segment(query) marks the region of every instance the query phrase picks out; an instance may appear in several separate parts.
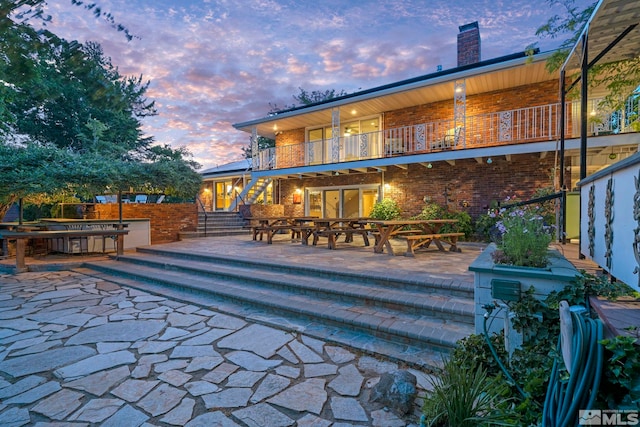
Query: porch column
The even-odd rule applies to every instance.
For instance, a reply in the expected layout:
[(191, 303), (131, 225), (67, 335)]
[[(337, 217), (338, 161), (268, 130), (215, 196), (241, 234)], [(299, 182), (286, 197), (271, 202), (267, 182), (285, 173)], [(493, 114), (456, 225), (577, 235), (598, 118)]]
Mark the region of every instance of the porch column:
[(332, 108), (332, 136), (331, 143), (332, 163), (337, 163), (340, 159), (340, 113), (339, 108)]
[(253, 170), (260, 170), (259, 148), (258, 143), (257, 127), (253, 126), (251, 134), (251, 147), (252, 165)]
[[(454, 129), (460, 128), (457, 136), (457, 140), (453, 139), (455, 144), (462, 143), (462, 147), (466, 148), (466, 80), (456, 80), (454, 83)], [(456, 136), (454, 133), (454, 139)]]

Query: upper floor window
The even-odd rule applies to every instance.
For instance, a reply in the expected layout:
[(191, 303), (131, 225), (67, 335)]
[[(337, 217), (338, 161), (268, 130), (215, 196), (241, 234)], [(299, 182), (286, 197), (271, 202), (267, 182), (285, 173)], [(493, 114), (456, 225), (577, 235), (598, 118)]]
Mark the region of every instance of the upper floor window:
[[(380, 130), (380, 123), (381, 121), (379, 116), (374, 116), (372, 117), (346, 121), (340, 124), (340, 133), (339, 137), (347, 137), (359, 134), (376, 132)], [(307, 142), (319, 141), (324, 140), (330, 140), (333, 136), (333, 130), (331, 125), (326, 125), (320, 127), (308, 128), (306, 134), (307, 138)]]

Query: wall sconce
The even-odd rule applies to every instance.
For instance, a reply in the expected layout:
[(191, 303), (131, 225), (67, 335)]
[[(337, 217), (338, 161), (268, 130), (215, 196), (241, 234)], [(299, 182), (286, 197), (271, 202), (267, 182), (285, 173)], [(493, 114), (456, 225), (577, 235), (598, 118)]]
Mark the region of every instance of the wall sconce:
[(384, 186), (385, 190), (389, 190), (391, 187), (389, 183), (385, 183)]
[(491, 157), (489, 157), (486, 162), (487, 164), (491, 164), (493, 162)]
[(429, 162), (427, 166), (428, 169), (431, 169), (433, 167), (432, 163)]
[(338, 176), (339, 174), (339, 173), (337, 170), (335, 173), (335, 176)]

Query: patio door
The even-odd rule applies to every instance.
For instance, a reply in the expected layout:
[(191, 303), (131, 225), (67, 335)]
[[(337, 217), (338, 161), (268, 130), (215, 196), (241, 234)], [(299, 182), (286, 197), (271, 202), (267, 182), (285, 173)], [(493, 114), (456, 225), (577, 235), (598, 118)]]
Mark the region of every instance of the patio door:
[(369, 215), (374, 204), (378, 201), (380, 192), (378, 185), (369, 185), (365, 186), (352, 186), (325, 188), (310, 188), (306, 189), (306, 197), (305, 210), (307, 215), (323, 218), (350, 218), (365, 217)]
[(233, 185), (232, 181), (219, 181), (215, 183), (215, 210), (225, 210), (229, 208), (231, 201), (231, 196)]

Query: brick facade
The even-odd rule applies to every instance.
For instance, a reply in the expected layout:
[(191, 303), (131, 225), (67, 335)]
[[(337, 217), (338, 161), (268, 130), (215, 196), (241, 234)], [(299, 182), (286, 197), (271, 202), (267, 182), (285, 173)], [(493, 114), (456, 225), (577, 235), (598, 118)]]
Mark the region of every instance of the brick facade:
[[(541, 83), (520, 86), (498, 91), (466, 96), (466, 116), (469, 118), (497, 112), (554, 104), (558, 102), (559, 84), (557, 78)], [(452, 120), (454, 115), (454, 103), (452, 98), (447, 100), (403, 109), (384, 112), (383, 119), (383, 129), (391, 129), (423, 123)], [(295, 129), (283, 132), (276, 137), (276, 147), (282, 147), (293, 146), (278, 152), (278, 168), (300, 166), (304, 164), (303, 142), (305, 141), (305, 129)], [(484, 129), (476, 130), (471, 135), (471, 129), (467, 129), (466, 140), (481, 141), (483, 146), (499, 145), (497, 141), (490, 143), (483, 143), (491, 139), (483, 133), (495, 132), (495, 129)], [(542, 120), (536, 126), (550, 126), (554, 129), (557, 125), (554, 114), (552, 123)], [(508, 143), (518, 143), (518, 141), (509, 141)], [(328, 125), (324, 123), (318, 125)]]
[[(425, 198), (454, 210), (466, 211), (474, 218), (486, 212), (492, 201), (499, 202), (514, 196), (523, 199), (531, 198), (535, 190), (553, 185), (552, 179), (555, 169), (553, 156), (542, 157), (538, 154), (511, 155), (510, 161), (503, 156), (493, 158), (491, 163), (479, 163), (474, 159), (456, 160), (454, 165), (444, 162), (434, 162), (430, 169), (418, 164), (412, 164), (406, 169), (389, 167), (382, 177), (382, 173), (357, 173), (336, 176), (280, 180), (280, 202), (287, 207), (303, 209), (302, 205), (292, 205), (293, 196), (296, 190), (311, 187), (334, 187), (350, 185), (382, 184), (383, 180), (389, 187), (384, 189), (385, 197), (394, 199), (399, 203), (404, 217), (414, 216), (421, 212)], [(303, 210), (295, 214), (303, 214)]]
[[(170, 203), (152, 204), (143, 204), (127, 203), (122, 205), (123, 209), (123, 221), (128, 218), (145, 219), (150, 219), (150, 229), (151, 244), (165, 243), (179, 240), (178, 233), (185, 231), (196, 231), (198, 220), (198, 210), (196, 204), (174, 204)], [(96, 217), (100, 219), (118, 219), (119, 215), (118, 204), (99, 204), (95, 206)]]

